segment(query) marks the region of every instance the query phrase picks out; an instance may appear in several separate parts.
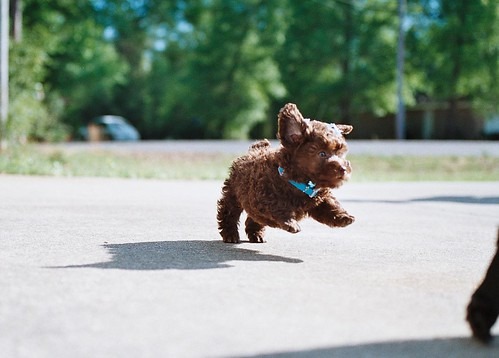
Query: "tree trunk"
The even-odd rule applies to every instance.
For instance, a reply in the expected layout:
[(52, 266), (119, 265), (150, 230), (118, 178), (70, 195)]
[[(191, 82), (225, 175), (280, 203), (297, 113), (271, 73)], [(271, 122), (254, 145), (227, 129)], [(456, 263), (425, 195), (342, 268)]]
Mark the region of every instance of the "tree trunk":
[(454, 42), (454, 50), (452, 54), (452, 68), (450, 81), (449, 85), (450, 89), (448, 104), (449, 104), (447, 114), (445, 125), (445, 139), (455, 139), (459, 136), (457, 124), (458, 108), (458, 103), (459, 99), (458, 88), (459, 79), (462, 72), (462, 64), (463, 48), (465, 44), (464, 32), (466, 18), (467, 14), (466, 1), (463, 1), (457, 9), (458, 28), (455, 32)]
[(22, 39), (22, 14), (23, 8), (22, 0), (10, 0), (10, 15), (12, 23), (12, 35), (11, 33), (12, 39), (16, 42), (20, 42)]
[(344, 38), (344, 45), (345, 49), (341, 63), (342, 76), (344, 80), (345, 90), (341, 96), (339, 102), (340, 115), (341, 123), (347, 124), (351, 123), (351, 108), (352, 86), (351, 66), (351, 62), (353, 59), (352, 49), (353, 35), (353, 9), (351, 4), (343, 4), (344, 16), (344, 30), (343, 34)]

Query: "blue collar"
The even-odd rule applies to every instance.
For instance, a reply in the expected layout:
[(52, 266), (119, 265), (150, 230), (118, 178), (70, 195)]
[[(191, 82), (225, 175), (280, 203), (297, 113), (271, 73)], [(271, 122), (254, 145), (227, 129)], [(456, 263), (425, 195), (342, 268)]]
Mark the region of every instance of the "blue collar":
[[(293, 180), (288, 180), (288, 182), (301, 191), (306, 194), (311, 198), (313, 198), (316, 196), (320, 189), (319, 188), (315, 189), (315, 184), (310, 181), (306, 184), (304, 183), (300, 183)], [(278, 167), (278, 172), (282, 177), (284, 173), (284, 169), (282, 167)]]

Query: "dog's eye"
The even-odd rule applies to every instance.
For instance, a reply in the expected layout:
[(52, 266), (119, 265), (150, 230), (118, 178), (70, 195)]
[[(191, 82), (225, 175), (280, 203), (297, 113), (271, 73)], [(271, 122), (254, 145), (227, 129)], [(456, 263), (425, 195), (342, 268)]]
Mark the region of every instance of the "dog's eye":
[(325, 151), (321, 151), (320, 153), (319, 151), (319, 156), (322, 158), (326, 158), (327, 157), (327, 153)]

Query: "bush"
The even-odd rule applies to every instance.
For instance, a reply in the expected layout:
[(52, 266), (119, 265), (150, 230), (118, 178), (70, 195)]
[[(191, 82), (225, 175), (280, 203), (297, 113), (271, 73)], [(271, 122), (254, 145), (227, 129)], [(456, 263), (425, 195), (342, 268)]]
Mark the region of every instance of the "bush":
[(24, 142), (32, 140), (39, 141), (55, 141), (65, 139), (67, 135), (67, 128), (59, 122), (56, 109), (57, 98), (53, 98), (51, 105), (46, 96), (42, 83), (45, 73), (45, 65), (48, 60), (48, 55), (40, 44), (27, 38), (21, 43), (12, 43), (10, 51), (9, 76), (9, 85), (10, 97), (9, 114), (5, 129), (4, 138), (13, 142)]

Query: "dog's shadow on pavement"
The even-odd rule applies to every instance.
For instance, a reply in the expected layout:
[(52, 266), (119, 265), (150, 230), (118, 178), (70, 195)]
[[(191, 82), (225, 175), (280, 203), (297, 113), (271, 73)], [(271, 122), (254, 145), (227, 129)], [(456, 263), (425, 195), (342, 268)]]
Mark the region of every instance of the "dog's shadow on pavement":
[(454, 203), (473, 204), (492, 205), (499, 204), (499, 196), (484, 197), (476, 196), (436, 196), (432, 197), (421, 198), (410, 200), (413, 202), (449, 202)]
[(401, 204), (417, 202), (440, 202), (453, 203), (470, 204), (493, 205), (499, 204), (499, 196), (484, 197), (472, 196), (435, 196), (431, 197), (416, 198), (407, 200), (367, 200), (357, 199), (343, 200), (346, 202), (373, 203), (380, 203)]
[(231, 244), (224, 243), (220, 240), (213, 241), (193, 240), (179, 240), (175, 241), (143, 242), (116, 244), (104, 244), (103, 246), (111, 256), (108, 261), (89, 264), (52, 267), (53, 268), (89, 268), (135, 270), (167, 270), (171, 269), (184, 270), (196, 270), (222, 268), (232, 267), (228, 262), (233, 261), (260, 261), (294, 263), (304, 262), (299, 259), (267, 254), (262, 254), (255, 250), (243, 249)]

